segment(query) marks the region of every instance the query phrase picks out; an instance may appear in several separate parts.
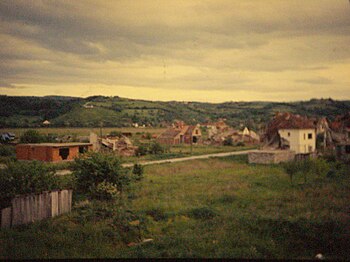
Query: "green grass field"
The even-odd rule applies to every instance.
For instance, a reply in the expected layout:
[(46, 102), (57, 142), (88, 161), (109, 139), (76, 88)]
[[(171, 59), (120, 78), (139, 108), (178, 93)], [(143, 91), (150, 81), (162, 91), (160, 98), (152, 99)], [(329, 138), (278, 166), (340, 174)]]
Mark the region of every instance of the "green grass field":
[(292, 186), (287, 175), (280, 166), (247, 165), (245, 156), (236, 157), (218, 158), (179, 163), (145, 166), (145, 178), (135, 186), (128, 196), (130, 201), (128, 207), (136, 213), (142, 214), (145, 227), (141, 231), (142, 238), (153, 238), (152, 242), (130, 247), (126, 246), (130, 239), (126, 242), (115, 236), (115, 229), (111, 228), (112, 219), (92, 216), (89, 209), (75, 208), (71, 214), (29, 225), (0, 231), (0, 258), (62, 258), (147, 257), (268, 258), (291, 259), (313, 259), (318, 252), (331, 259), (347, 259), (350, 248), (350, 221), (349, 217), (350, 185), (349, 176), (330, 178), (322, 178), (310, 177), (307, 184), (301, 185), (297, 183)]

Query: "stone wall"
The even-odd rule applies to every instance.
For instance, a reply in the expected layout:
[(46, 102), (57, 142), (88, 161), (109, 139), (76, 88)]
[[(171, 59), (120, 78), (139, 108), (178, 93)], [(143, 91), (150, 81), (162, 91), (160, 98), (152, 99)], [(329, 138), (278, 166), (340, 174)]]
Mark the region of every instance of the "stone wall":
[(259, 150), (261, 151), (252, 152), (248, 153), (248, 159), (249, 163), (264, 164), (276, 164), (281, 162), (285, 162), (289, 161), (294, 160), (295, 156), (295, 152), (294, 151), (286, 150)]

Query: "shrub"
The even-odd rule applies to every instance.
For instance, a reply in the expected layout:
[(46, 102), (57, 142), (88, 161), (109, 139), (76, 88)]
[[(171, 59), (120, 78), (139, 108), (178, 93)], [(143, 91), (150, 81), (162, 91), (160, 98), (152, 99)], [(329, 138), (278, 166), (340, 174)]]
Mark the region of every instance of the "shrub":
[(155, 142), (156, 143), (152, 143), (150, 147), (149, 152), (152, 154), (160, 154), (164, 153), (165, 150), (164, 149), (159, 143)]
[(133, 168), (132, 172), (134, 175), (136, 181), (138, 181), (142, 179), (143, 177), (143, 166), (139, 164), (135, 164)]
[(148, 147), (144, 145), (140, 145), (137, 149), (136, 151), (136, 155), (138, 156), (142, 156), (147, 154), (148, 152)]
[(103, 181), (96, 186), (96, 188), (92, 193), (94, 198), (101, 200), (112, 200), (118, 198), (120, 191), (118, 191), (117, 186), (114, 184), (109, 182)]
[(223, 142), (223, 145), (226, 146), (232, 146), (233, 144), (233, 139), (230, 137), (228, 137), (226, 138), (225, 139)]
[(28, 130), (24, 132), (20, 138), (20, 142), (23, 143), (40, 143), (44, 141), (44, 138), (38, 131), (34, 130)]
[[(122, 192), (124, 187), (130, 183), (130, 178), (127, 169), (122, 168), (120, 161), (120, 159), (116, 157), (112, 154), (106, 154), (96, 153), (92, 152), (87, 154), (81, 158), (76, 158), (73, 165), (74, 174), (76, 178), (76, 186), (78, 191), (86, 193), (92, 198), (96, 196), (98, 185), (103, 182), (106, 183), (111, 183), (109, 184), (105, 184), (105, 186), (113, 184), (117, 189), (118, 191)], [(99, 190), (102, 190), (101, 185)]]
[(245, 146), (245, 143), (243, 142), (239, 142), (235, 145), (238, 146)]
[(36, 161), (30, 162), (16, 162), (8, 163), (7, 168), (0, 170), (0, 206), (3, 207), (8, 205), (12, 198), (16, 195), (23, 194), (36, 193), (40, 193), (44, 191), (56, 189), (58, 188), (58, 179), (54, 175), (45, 165), (40, 162)]
[(1, 145), (0, 148), (0, 156), (7, 157), (15, 156), (16, 155), (15, 151), (15, 147), (6, 145)]

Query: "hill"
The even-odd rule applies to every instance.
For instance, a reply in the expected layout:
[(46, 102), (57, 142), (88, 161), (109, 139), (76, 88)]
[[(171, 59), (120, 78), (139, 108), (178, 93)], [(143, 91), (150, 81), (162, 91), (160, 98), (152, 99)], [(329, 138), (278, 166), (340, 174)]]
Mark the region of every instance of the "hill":
[[(266, 122), (278, 111), (282, 112), (286, 111), (303, 115), (320, 117), (325, 116), (332, 120), (337, 115), (350, 111), (350, 101), (342, 101), (330, 99), (312, 99), (308, 101), (290, 102), (233, 102), (217, 103), (183, 102), (171, 101), (167, 102), (139, 100), (118, 97), (94, 96), (83, 98), (58, 96), (36, 97), (28, 96), (24, 97), (0, 96), (0, 127), (40, 127), (44, 120), (49, 120), (54, 127), (95, 127), (100, 125), (112, 127), (122, 127), (130, 126), (134, 123), (156, 126), (161, 126), (171, 122), (176, 119), (183, 120), (188, 123), (195, 123), (213, 120), (220, 118), (226, 118), (228, 124), (235, 126), (244, 125), (256, 129)], [(90, 108), (85, 108), (84, 105), (90, 105)]]

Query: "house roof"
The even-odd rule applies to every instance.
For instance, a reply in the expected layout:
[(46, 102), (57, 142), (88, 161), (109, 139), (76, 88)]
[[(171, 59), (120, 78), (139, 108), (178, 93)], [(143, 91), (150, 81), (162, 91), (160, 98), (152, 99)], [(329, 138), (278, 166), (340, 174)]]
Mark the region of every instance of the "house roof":
[(268, 129), (311, 129), (315, 128), (315, 125), (313, 121), (309, 119), (305, 116), (296, 115), (289, 113), (277, 113), (273, 119), (268, 125)]
[(159, 138), (175, 138), (179, 133), (180, 135), (181, 130), (173, 128), (169, 128), (167, 129), (162, 133), (157, 137)]
[(350, 112), (346, 113), (347, 114), (337, 116), (334, 121), (330, 124), (331, 129), (337, 131), (341, 131), (342, 128), (350, 128)]

